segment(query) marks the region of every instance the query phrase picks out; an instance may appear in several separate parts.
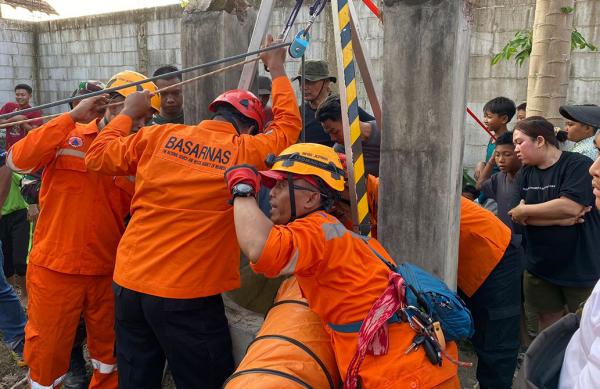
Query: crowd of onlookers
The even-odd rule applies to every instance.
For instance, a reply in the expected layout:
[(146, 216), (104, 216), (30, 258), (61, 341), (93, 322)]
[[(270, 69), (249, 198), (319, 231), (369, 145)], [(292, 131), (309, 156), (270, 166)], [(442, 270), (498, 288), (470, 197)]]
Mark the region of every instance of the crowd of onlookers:
[[(592, 105), (564, 105), (559, 110), (565, 121), (563, 130), (540, 116), (526, 117), (526, 103), (518, 105), (508, 98), (498, 97), (489, 101), (483, 108), (484, 123), (494, 135), (487, 145), (485, 160), (477, 165), (474, 172), (475, 185), (463, 185), (463, 195), (491, 211), (511, 230), (510, 244), (517, 259), (511, 262), (509, 272), (521, 276), (521, 291), (507, 295), (509, 312), (489, 311), (490, 317), (521, 317), (521, 331), (519, 339), (511, 339), (507, 349), (519, 343), (523, 353), (536, 336), (568, 313), (577, 311), (588, 299), (600, 276), (600, 215), (594, 205), (595, 191), (600, 191), (600, 185), (591, 183), (600, 179), (600, 172), (592, 166), (599, 154), (596, 135), (600, 122), (600, 107)], [(31, 172), (25, 175), (14, 173), (0, 178), (0, 196), (3, 200), (0, 234), (5, 282), (0, 283), (0, 305), (10, 303), (13, 308), (0, 313), (0, 322), (12, 322), (12, 326), (4, 326), (3, 337), (20, 362), (23, 354), (25, 315), (21, 308), (13, 306), (17, 298), (11, 285), (19, 291), (22, 304), (27, 307), (27, 290), (25, 280), (31, 237), (39, 211), (38, 200), (41, 172)], [(339, 96), (331, 93), (331, 84), (337, 82), (325, 61), (306, 61), (305, 66), (293, 80), (305, 79), (301, 108), (303, 123), (302, 141), (332, 146), (337, 152), (344, 153), (344, 143)], [(173, 86), (182, 80), (180, 76), (157, 79), (156, 86), (160, 89), (172, 87), (161, 93), (161, 110), (153, 115), (151, 124), (184, 124), (183, 95), (181, 86)], [(359, 115), (365, 170), (369, 175), (378, 176), (381, 133), (373, 117), (360, 108)], [(86, 386), (85, 367), (82, 351), (85, 333), (82, 319), (72, 352), (71, 367), (64, 383), (66, 388), (81, 388)], [(0, 115), (28, 108), (33, 89), (28, 85), (20, 84), (15, 87), (15, 101), (2, 105)], [(43, 121), (39, 120), (5, 127), (4, 150), (8, 149)], [(265, 109), (266, 122), (272, 120), (273, 113), (269, 104), (272, 84), (268, 77), (259, 76), (257, 94)], [(570, 365), (564, 370), (563, 387), (569, 387), (586, 366), (586, 358), (580, 356), (576, 366)], [(594, 319), (585, 316), (598, 303), (590, 300), (584, 314), (584, 321), (589, 328), (577, 335), (574, 340), (595, 338)], [(104, 89), (102, 82), (90, 80), (79, 84), (73, 96)], [(0, 125), (42, 117), (41, 111), (34, 111), (0, 121)], [(173, 66), (163, 66), (153, 76), (160, 76), (178, 70)], [(583, 351), (570, 346), (569, 355), (582, 355)]]

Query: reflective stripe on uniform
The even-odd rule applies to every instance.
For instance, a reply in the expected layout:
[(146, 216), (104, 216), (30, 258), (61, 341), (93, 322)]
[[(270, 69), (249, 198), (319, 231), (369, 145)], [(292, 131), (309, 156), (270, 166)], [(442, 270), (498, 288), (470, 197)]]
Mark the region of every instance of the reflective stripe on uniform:
[(54, 388), (59, 386), (66, 376), (66, 372), (65, 374), (56, 379), (51, 385), (47, 386), (42, 385), (32, 380), (30, 376), (28, 378), (30, 385), (31, 389), (54, 389)]
[(68, 156), (72, 156), (84, 159), (85, 157), (85, 152), (66, 148), (61, 148), (63, 149), (58, 149), (57, 153), (56, 151), (56, 156), (64, 155)]
[(293, 255), (292, 256), (288, 262), (288, 264), (283, 268), (279, 274), (279, 276), (285, 275), (289, 275), (293, 274), (297, 265), (299, 254), (299, 252), (297, 248), (296, 248)]
[(328, 241), (336, 238), (340, 238), (344, 236), (348, 231), (341, 223), (337, 222), (338, 223), (322, 223), (321, 227), (325, 235), (325, 240)]
[(90, 360), (93, 368), (102, 374), (109, 374), (114, 372), (117, 371), (117, 365), (115, 364), (107, 364), (92, 358)]
[(6, 165), (13, 171), (24, 174), (32, 172), (32, 170), (27, 170), (21, 169), (14, 165), (12, 151), (9, 151), (6, 158)]

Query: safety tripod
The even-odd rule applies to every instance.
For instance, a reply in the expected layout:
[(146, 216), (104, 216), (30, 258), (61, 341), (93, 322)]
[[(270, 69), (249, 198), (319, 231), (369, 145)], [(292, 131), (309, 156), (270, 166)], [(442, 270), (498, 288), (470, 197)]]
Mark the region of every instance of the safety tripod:
[[(333, 18), (333, 25), (335, 38), (337, 75), (339, 80), (344, 80), (344, 86), (339, 88), (346, 159), (353, 162), (347, 164), (348, 184), (354, 230), (364, 235), (370, 234), (369, 212), (367, 199), (366, 178), (358, 114), (358, 106), (355, 63), (357, 64), (365, 86), (366, 92), (379, 128), (381, 128), (381, 107), (374, 85), (370, 62), (363, 49), (357, 13), (352, 0), (330, 0)], [(274, 0), (262, 0), (250, 42), (248, 52), (257, 51), (267, 31), (274, 5)], [(310, 10), (310, 18), (308, 26), (297, 34), (290, 47), (290, 56), (298, 58), (299, 51), (294, 53), (294, 47), (300, 46), (305, 49), (309, 42), (306, 32), (322, 8), (317, 0)], [(257, 70), (255, 61), (244, 65), (238, 86), (238, 88), (249, 90)], [(297, 13), (303, 1), (298, 0), (280, 37), (285, 38), (291, 26), (290, 21)], [(379, 9), (369, 0), (364, 0), (366, 5), (380, 18)], [(302, 69), (304, 69), (304, 50), (301, 49)], [(305, 77), (301, 77), (302, 83)]]

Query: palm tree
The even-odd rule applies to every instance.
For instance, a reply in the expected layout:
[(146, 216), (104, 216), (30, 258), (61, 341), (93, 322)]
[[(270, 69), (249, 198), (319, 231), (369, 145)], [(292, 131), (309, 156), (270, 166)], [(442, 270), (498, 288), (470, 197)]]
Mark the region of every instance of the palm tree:
[(559, 114), (559, 106), (565, 104), (567, 91), (571, 48), (571, 37), (573, 29), (573, 11), (576, 0), (537, 0), (536, 4), (528, 78), (527, 99), (527, 116), (542, 115), (557, 125), (562, 121)]

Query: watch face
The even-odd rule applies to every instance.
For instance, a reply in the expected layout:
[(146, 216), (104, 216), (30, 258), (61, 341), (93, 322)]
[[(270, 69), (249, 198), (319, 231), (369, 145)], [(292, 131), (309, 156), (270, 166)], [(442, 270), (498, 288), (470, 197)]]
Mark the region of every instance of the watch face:
[(236, 191), (241, 194), (246, 194), (253, 193), (254, 191), (252, 186), (244, 183), (240, 183), (235, 186)]

